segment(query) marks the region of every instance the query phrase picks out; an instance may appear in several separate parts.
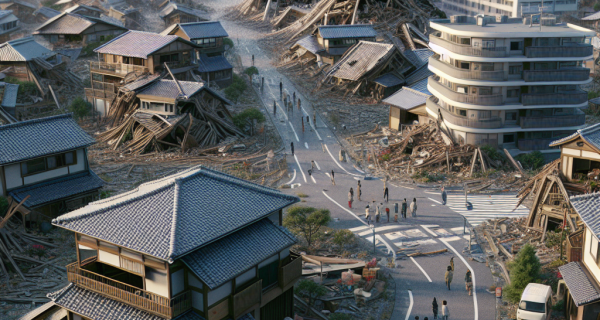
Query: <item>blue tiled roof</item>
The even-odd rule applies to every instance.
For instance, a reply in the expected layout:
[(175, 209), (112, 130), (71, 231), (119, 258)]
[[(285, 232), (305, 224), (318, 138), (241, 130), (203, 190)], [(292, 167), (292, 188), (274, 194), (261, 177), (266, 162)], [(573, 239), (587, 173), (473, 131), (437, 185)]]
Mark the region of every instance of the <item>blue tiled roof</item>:
[(428, 95), (432, 95), (428, 90), (427, 86), (428, 84), (428, 79), (430, 78), (425, 78), (423, 79), (408, 86), (408, 87), (412, 89)]
[(559, 267), (559, 270), (577, 307), (595, 302), (600, 300), (600, 293), (592, 282), (593, 280), (588, 278), (587, 274), (583, 269), (579, 262), (571, 262), (567, 264)]
[(319, 52), (324, 51), (324, 49), (318, 42), (317, 38), (313, 35), (309, 35), (297, 41), (294, 46), (300, 46), (312, 53), (316, 54)]
[(213, 289), (230, 280), (241, 273), (247, 270), (249, 266), (255, 265), (268, 258), (280, 251), (295, 244), (297, 239), (284, 228), (274, 225), (268, 218), (266, 218), (208, 245), (182, 258), (183, 262), (210, 288)]
[(589, 194), (579, 195), (570, 197), (571, 204), (576, 211), (579, 215), (581, 219), (584, 223), (596, 237), (600, 238), (600, 193), (591, 193)]
[(135, 190), (106, 199), (94, 202), (83, 208), (71, 212), (54, 219), (53, 223), (58, 226), (171, 262), (211, 242), (215, 241), (294, 203), (299, 202), (299, 198), (216, 171), (201, 167), (195, 167), (173, 175), (141, 185)]
[(322, 38), (326, 39), (349, 38), (372, 38), (376, 37), (377, 33), (370, 24), (368, 25), (354, 24), (356, 25), (327, 25), (318, 27), (319, 32)]
[(183, 23), (179, 25), (189, 37), (191, 39), (211, 38), (224, 37), (228, 37), (228, 34), (219, 21), (208, 21), (204, 22), (199, 22)]
[(36, 15), (40, 14), (48, 18), (51, 18), (60, 15), (61, 13), (60, 11), (47, 7), (40, 7), (40, 8), (36, 10), (33, 14), (34, 16), (38, 16)]
[(31, 37), (32, 36), (13, 40), (0, 44), (0, 61), (29, 61), (37, 57), (47, 58), (55, 54), (54, 53), (37, 42)]
[(551, 142), (549, 146), (557, 146), (574, 139), (580, 137), (587, 142), (593, 146), (600, 151), (600, 123), (598, 123), (579, 130), (571, 135), (561, 139)]
[(217, 56), (209, 57), (205, 55), (201, 55), (200, 58), (199, 65), (197, 70), (200, 72), (211, 72), (232, 69), (233, 67), (227, 60), (224, 56), (221, 55)]
[(426, 48), (425, 49), (421, 49), (413, 50), (413, 51), (422, 62), (423, 64), (427, 64), (428, 62), (429, 57), (430, 57), (435, 53), (431, 50)]
[(104, 181), (91, 171), (88, 171), (77, 174), (28, 186), (10, 191), (10, 195), (18, 202), (22, 201), (26, 196), (30, 196), (24, 204), (26, 207), (31, 208), (37, 207), (57, 201), (66, 198), (100, 189), (104, 185)]
[(373, 80), (374, 82), (379, 84), (385, 87), (391, 87), (403, 84), (405, 82), (404, 79), (402, 79), (391, 73), (387, 73)]
[(6, 107), (10, 107), (12, 108), (16, 107), (16, 104), (19, 86), (20, 85), (16, 84), (5, 83), (4, 86), (4, 91), (3, 98), (1, 104), (1, 106)]
[(95, 143), (95, 140), (84, 131), (72, 118), (72, 114), (61, 115), (19, 122), (14, 124), (0, 126), (0, 165), (22, 161), (46, 155), (64, 152), (89, 146)]
[[(165, 320), (165, 318), (154, 315), (144, 311), (93, 292), (79, 287), (73, 284), (69, 284), (65, 288), (47, 295), (55, 304), (78, 314), (94, 320)], [(173, 319), (175, 320), (206, 320), (192, 310), (188, 312)]]
[(406, 82), (409, 86), (425, 79), (434, 74), (430, 71), (427, 64), (423, 64), (423, 65), (411, 73), (406, 77)]

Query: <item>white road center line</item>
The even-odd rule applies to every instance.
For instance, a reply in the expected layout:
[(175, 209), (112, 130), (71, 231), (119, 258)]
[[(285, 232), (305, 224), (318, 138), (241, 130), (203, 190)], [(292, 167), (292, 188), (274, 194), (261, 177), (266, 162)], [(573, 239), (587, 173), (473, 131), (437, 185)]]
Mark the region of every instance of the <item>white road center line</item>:
[(289, 124), (294, 134), (297, 141), (298, 142), (299, 142), (299, 138), (295, 131), (295, 129), (294, 129), (292, 124), (290, 124), (292, 123), (288, 121)]
[(363, 176), (359, 175), (353, 174), (349, 172), (344, 168), (341, 165), (335, 158), (330, 151), (327, 145), (325, 144), (324, 143), (325, 148), (330, 156), (337, 165), (339, 167), (345, 172), (348, 174), (355, 176)]
[(412, 290), (408, 290), (409, 296), (409, 307), (406, 315), (405, 320), (409, 320), (411, 313), (414, 301), (413, 300)]
[(308, 148), (309, 150), (309, 147), (306, 141), (304, 144), (307, 150)]
[(321, 192), (331, 201), (342, 209), (349, 213), (366, 226), (368, 226), (368, 224), (362, 219), (354, 213), (341, 205), (332, 198), (324, 191)]
[(314, 161), (315, 164), (318, 170), (320, 171), (321, 169), (318, 163), (316, 162), (318, 161)]
[(425, 271), (417, 262), (413, 257), (410, 257), (410, 258), (413, 262), (422, 272), (426, 277), (430, 283), (431, 282), (433, 281), (431, 279)]
[(442, 203), (436, 200), (429, 197), (428, 198), (428, 199), (436, 203), (441, 204), (442, 204)]
[(296, 177), (296, 169), (294, 169), (294, 171), (293, 176), (289, 182), (285, 183), (285, 185), (293, 184), (291, 183), (294, 181)]
[(294, 154), (294, 158), (298, 166), (299, 170), (302, 174), (304, 181), (307, 182), (307, 180), (306, 176), (303, 171), (298, 160), (297, 156), (295, 155)]
[(312, 181), (314, 181), (312, 182), (316, 184), (317, 183), (315, 179), (312, 175), (312, 173), (310, 176)]

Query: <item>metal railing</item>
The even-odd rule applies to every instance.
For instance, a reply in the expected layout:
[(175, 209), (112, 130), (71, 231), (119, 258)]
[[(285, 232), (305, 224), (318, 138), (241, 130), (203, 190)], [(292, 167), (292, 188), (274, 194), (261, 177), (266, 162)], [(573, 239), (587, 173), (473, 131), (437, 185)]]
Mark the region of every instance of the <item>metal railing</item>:
[(542, 138), (538, 139), (518, 139), (517, 142), (517, 148), (522, 151), (530, 151), (541, 150), (550, 149), (549, 145), (552, 141), (557, 140), (554, 138)]
[(434, 101), (435, 97), (429, 97), (426, 103), (428, 109), (435, 111), (441, 110), (440, 111), (444, 120), (446, 120), (452, 124), (464, 127), (473, 128), (491, 129), (498, 128), (502, 127), (502, 121), (500, 117), (493, 117), (486, 119), (471, 119), (467, 117), (461, 116), (456, 115), (451, 113), (441, 106)]
[(585, 124), (585, 114), (577, 109), (578, 112), (573, 115), (565, 115), (543, 116), (530, 116), (520, 117), (519, 121), (521, 128), (525, 129), (528, 128), (555, 128), (573, 126), (579, 126)]
[(290, 284), (294, 282), (302, 276), (302, 260), (299, 256), (296, 259), (292, 260), (287, 264), (281, 267), (279, 271), (279, 284), (281, 288), (284, 288)]
[(170, 299), (121, 282), (112, 279), (78, 267), (77, 262), (67, 266), (68, 281), (76, 285), (89, 290), (151, 313), (171, 319), (191, 309), (191, 292), (188, 290)]
[(571, 105), (580, 104), (584, 103), (588, 101), (588, 96), (587, 92), (581, 91), (576, 91), (572, 92), (555, 93), (547, 94), (534, 94), (530, 93), (522, 95), (522, 103), (524, 106), (537, 105)]
[(461, 69), (436, 59), (433, 57), (429, 57), (429, 65), (455, 78), (462, 79), (472, 79), (481, 80), (498, 81), (502, 81), (506, 80), (507, 75), (504, 70), (492, 71), (477, 71), (465, 69)]
[(111, 63), (101, 62), (96, 62), (92, 61), (90, 64), (90, 70), (92, 71), (109, 72), (114, 74), (123, 75), (123, 76), (131, 72), (141, 73), (148, 72), (148, 68), (142, 66), (126, 64)]
[(525, 54), (527, 58), (559, 57), (585, 57), (593, 55), (593, 46), (589, 44), (577, 44), (579, 45), (557, 46), (548, 47), (540, 46), (525, 47)]
[(447, 98), (453, 101), (471, 104), (488, 106), (493, 105), (503, 105), (503, 98), (502, 94), (484, 95), (472, 95), (460, 93), (454, 91), (435, 80), (432, 75), (429, 79), (428, 84), (435, 90)]
[(234, 318), (236, 319), (246, 312), (250, 308), (254, 305), (261, 303), (262, 295), (262, 279), (257, 281), (233, 296), (233, 304)]
[(509, 56), (509, 52), (508, 52), (506, 47), (484, 48), (473, 47), (470, 45), (462, 45), (451, 42), (441, 38), (434, 35), (429, 35), (429, 39), (431, 43), (438, 45), (450, 51), (458, 54), (470, 56), (493, 57), (505, 57)]
[(527, 70), (523, 71), (523, 80), (526, 82), (551, 81), (584, 81), (589, 79), (590, 75), (590, 69), (581, 67), (573, 67), (571, 68), (567, 68), (555, 70)]

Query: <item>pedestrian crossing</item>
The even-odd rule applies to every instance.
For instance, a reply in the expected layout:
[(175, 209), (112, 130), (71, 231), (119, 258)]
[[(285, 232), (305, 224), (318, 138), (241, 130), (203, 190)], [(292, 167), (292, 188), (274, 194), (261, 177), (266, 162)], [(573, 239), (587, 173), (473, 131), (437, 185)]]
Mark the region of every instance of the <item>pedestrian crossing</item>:
[[(513, 211), (518, 201), (515, 195), (506, 194), (504, 195), (468, 195), (467, 200), (471, 205), (470, 210), (465, 204), (465, 198), (464, 194), (448, 194), (446, 206), (450, 207), (454, 211), (460, 214), (466, 218), (472, 226), (476, 226), (490, 219), (495, 219), (507, 217), (521, 217), (529, 215), (529, 209), (521, 205)], [(441, 198), (438, 193), (438, 197)]]
[[(411, 225), (398, 224), (394, 223), (393, 224), (376, 226), (375, 231), (378, 237), (375, 238), (376, 246), (385, 252), (387, 249), (383, 241), (393, 245), (398, 248), (405, 248), (434, 246), (438, 244), (430, 235), (424, 232), (421, 228)], [(369, 226), (362, 226), (348, 229), (357, 236), (372, 243), (373, 241), (373, 229)], [(454, 241), (462, 239), (454, 234), (462, 234), (462, 227), (460, 227), (460, 233), (453, 232), (459, 228), (447, 229), (437, 227), (435, 231), (439, 237), (446, 238), (447, 241)]]

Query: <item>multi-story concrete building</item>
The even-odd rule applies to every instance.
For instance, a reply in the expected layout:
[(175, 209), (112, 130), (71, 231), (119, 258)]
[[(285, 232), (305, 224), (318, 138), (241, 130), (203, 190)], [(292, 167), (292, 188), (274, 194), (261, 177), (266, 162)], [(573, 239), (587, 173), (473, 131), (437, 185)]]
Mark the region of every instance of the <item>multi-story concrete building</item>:
[(454, 14), (469, 15), (483, 14), (492, 15), (505, 15), (509, 17), (520, 17), (532, 15), (532, 14), (547, 13), (558, 15), (569, 12), (574, 12), (578, 10), (578, 0), (551, 0), (547, 1), (537, 0), (442, 0), (440, 7), (447, 15), (456, 15)]
[(432, 119), (441, 118), (458, 143), (483, 144), (506, 148), (514, 154), (535, 150), (548, 149), (550, 142), (582, 128), (585, 122), (585, 115), (578, 109), (587, 106), (587, 93), (578, 87), (591, 82), (590, 69), (582, 67), (582, 61), (592, 59), (593, 47), (586, 43), (596, 32), (578, 26), (556, 22), (553, 17), (543, 17), (542, 26), (526, 24), (520, 19), (507, 19), (503, 17), (481, 17), (453, 17), (449, 19), (432, 20), (429, 25), (435, 30), (430, 36), (430, 45), (435, 54), (429, 58), (429, 69), (435, 74), (428, 80), (428, 89), (433, 95), (427, 102), (427, 112)]

